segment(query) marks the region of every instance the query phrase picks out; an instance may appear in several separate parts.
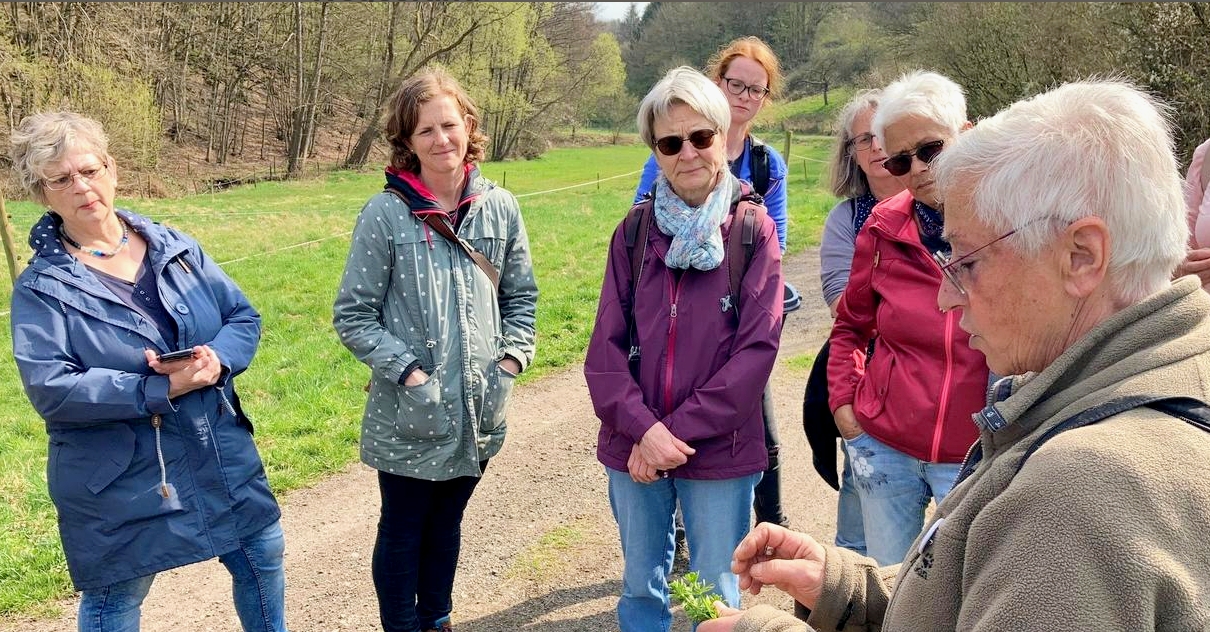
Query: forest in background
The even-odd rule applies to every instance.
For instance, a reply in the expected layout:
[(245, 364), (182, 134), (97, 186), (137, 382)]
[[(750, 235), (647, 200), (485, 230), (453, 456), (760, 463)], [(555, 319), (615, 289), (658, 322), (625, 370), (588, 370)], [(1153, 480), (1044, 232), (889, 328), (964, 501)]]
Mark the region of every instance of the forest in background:
[[(1099, 76), (1124, 77), (1150, 90), (1173, 106), (1178, 152), (1185, 161), (1194, 146), (1210, 134), (1210, 33), (1206, 5), (1198, 3), (917, 3), (653, 2), (615, 22), (599, 22), (590, 3), (414, 2), (86, 3), (16, 2), (0, 7), (0, 103), (5, 117), (4, 136), (29, 112), (64, 106), (95, 117), (105, 124), (129, 194), (161, 195), (257, 179), (298, 177), (322, 168), (377, 166), (383, 162), (380, 109), (400, 81), (426, 64), (443, 64), (462, 82), (481, 107), (492, 160), (540, 157), (556, 135), (590, 126), (617, 134), (631, 129), (638, 100), (666, 69), (683, 63), (700, 68), (719, 46), (740, 35), (758, 35), (770, 43), (781, 59), (787, 79), (782, 101), (849, 88), (881, 86), (914, 67), (936, 70), (953, 78), (966, 89), (972, 120), (988, 115), (1016, 100), (1068, 80)], [(794, 131), (828, 132), (817, 124), (801, 130), (792, 119), (774, 124)]]

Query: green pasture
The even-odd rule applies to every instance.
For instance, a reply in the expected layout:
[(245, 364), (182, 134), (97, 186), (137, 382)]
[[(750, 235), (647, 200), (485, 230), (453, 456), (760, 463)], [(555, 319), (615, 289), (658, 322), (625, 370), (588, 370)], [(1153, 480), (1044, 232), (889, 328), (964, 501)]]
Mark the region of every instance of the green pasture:
[[(191, 233), (237, 282), (263, 316), (263, 338), (253, 365), (238, 380), (242, 401), (257, 427), (256, 438), (274, 490), (279, 493), (309, 485), (355, 461), (367, 370), (338, 341), (331, 327), (331, 307), (355, 218), (366, 198), (381, 189), (381, 173), (336, 172), (313, 180), (251, 185), (219, 193), (176, 198), (119, 200), (119, 204)], [(593, 322), (609, 236), (629, 206), (647, 150), (633, 145), (555, 149), (532, 161), (484, 164), (483, 173), (519, 196), (531, 243), (539, 287), (537, 359), (521, 380), (531, 380), (581, 360)], [(42, 423), (25, 400), (13, 361), (0, 363), (0, 407), (0, 555), (0, 616), (50, 614), (54, 600), (72, 593), (45, 481), (46, 438)], [(790, 157), (789, 253), (817, 244), (824, 217), (835, 201), (823, 188), (830, 139), (822, 137), (795, 138)], [(7, 204), (20, 243), (43, 210), (28, 202)], [(8, 309), (10, 290), (6, 273), (0, 287), (0, 338), (11, 349)], [(780, 151), (783, 140), (771, 141)]]

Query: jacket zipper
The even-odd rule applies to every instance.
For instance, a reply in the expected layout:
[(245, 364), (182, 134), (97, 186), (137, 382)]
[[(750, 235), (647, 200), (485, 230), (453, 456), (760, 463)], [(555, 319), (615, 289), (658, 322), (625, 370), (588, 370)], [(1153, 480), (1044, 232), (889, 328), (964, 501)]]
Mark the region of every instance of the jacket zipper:
[(668, 274), (670, 294), (672, 298), (670, 306), (668, 335), (667, 336), (667, 350), (665, 366), (664, 397), (664, 416), (670, 415), (673, 409), (673, 374), (676, 334), (677, 314), (677, 301), (679, 297), (679, 290), (683, 279), (678, 280), (674, 278), (674, 273), (669, 270)]
[(952, 311), (946, 314), (945, 334), (946, 338), (945, 347), (945, 370), (930, 454), (930, 462), (938, 462), (946, 416), (948, 411), (948, 399), (952, 384), (953, 362), (953, 339), (954, 315)]

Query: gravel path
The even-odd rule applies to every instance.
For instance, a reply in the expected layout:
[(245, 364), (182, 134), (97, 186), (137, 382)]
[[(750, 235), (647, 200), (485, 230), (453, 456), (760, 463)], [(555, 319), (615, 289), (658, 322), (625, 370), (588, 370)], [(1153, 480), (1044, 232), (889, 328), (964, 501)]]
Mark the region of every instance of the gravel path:
[[(459, 632), (560, 632), (617, 630), (613, 611), (620, 591), (621, 557), (606, 492), (606, 478), (595, 458), (596, 421), (580, 365), (515, 390), (509, 434), (502, 452), (493, 461), (466, 511), (461, 560), (454, 593), (454, 621)], [(374, 471), (358, 463), (314, 486), (280, 497), (286, 539), (288, 621), (292, 632), (370, 631), (379, 628), (369, 565), (379, 505)], [(794, 526), (828, 542), (834, 534), (836, 495), (814, 472), (801, 426), (801, 404), (806, 370), (786, 367), (784, 359), (815, 353), (830, 329), (830, 317), (819, 295), (818, 249), (812, 248), (785, 259), (785, 276), (804, 293), (803, 307), (787, 317), (778, 364), (773, 376), (783, 459), (783, 501)], [(229, 577), (216, 559), (159, 575), (145, 604), (143, 631), (239, 631), (231, 603)], [(0, 620), (0, 632), (41, 632), (75, 630), (75, 599), (62, 602), (63, 616), (52, 620)], [(791, 599), (771, 589), (758, 597), (745, 595), (745, 603), (771, 603), (789, 610)], [(687, 632), (690, 627), (678, 608), (674, 631)]]

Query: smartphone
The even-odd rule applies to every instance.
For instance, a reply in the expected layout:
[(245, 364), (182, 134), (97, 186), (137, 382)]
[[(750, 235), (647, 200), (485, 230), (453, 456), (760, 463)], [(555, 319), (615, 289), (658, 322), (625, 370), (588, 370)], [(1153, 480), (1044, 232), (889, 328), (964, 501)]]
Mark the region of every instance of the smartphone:
[(181, 350), (157, 355), (158, 361), (162, 363), (188, 359), (193, 357), (193, 348)]

